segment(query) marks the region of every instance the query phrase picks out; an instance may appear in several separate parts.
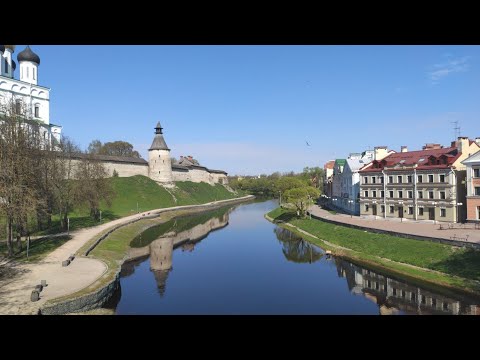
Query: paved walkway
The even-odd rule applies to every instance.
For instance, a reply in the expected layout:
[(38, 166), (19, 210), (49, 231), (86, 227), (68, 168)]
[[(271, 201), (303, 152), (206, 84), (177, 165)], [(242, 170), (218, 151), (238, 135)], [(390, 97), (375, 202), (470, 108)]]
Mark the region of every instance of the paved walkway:
[[(89, 286), (105, 273), (107, 266), (101, 261), (94, 259), (80, 256), (75, 258), (69, 266), (63, 268), (61, 263), (81, 248), (85, 243), (98, 234), (111, 227), (154, 213), (176, 210), (191, 206), (179, 206), (175, 207), (152, 210), (119, 219), (97, 226), (71, 232), (72, 239), (55, 250), (38, 263), (27, 264), (10, 262), (4, 265), (0, 264), (0, 314), (37, 314), (39, 310), (47, 300), (71, 294)], [(46, 280), (48, 285), (40, 294), (40, 300), (36, 302), (30, 302), (30, 295), (36, 284), (40, 284), (41, 280)], [(218, 205), (235, 199), (230, 199), (203, 204), (198, 206)]]
[[(372, 219), (356, 216), (352, 216), (338, 213), (332, 214), (318, 205), (314, 205), (309, 209), (313, 215), (335, 221), (376, 229), (384, 230), (413, 235), (431, 237), (449, 240), (454, 236), (459, 240), (464, 242), (468, 235), (468, 242), (480, 243), (480, 229), (475, 229), (473, 224), (467, 224), (463, 229), (461, 224), (453, 224), (454, 228), (441, 230), (439, 224), (411, 221), (404, 221), (402, 222), (398, 219), (384, 219), (379, 217), (376, 219)], [(447, 224), (442, 224), (442, 227), (447, 227)]]

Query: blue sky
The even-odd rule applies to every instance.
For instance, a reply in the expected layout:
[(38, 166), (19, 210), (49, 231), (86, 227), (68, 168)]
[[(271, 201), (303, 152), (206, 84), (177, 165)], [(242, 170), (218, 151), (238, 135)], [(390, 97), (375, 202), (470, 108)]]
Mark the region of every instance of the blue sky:
[[(129, 141), (147, 159), (155, 125), (160, 119), (172, 156), (193, 155), (204, 166), (227, 171), (230, 175), (270, 173), (274, 171), (301, 171), (304, 166), (322, 166), (328, 159), (343, 158), (351, 152), (359, 152), (382, 144), (398, 151), (403, 144), (413, 151), (430, 141), (448, 145), (454, 138), (452, 121), (459, 120), (461, 134), (473, 138), (480, 135), (480, 46), (117, 46), (53, 46), (30, 45), (40, 57), (39, 84), (51, 88), (51, 122), (63, 126), (64, 133), (72, 137), (83, 149), (96, 137), (103, 142), (118, 140)], [(13, 58), (25, 47), (19, 44)]]

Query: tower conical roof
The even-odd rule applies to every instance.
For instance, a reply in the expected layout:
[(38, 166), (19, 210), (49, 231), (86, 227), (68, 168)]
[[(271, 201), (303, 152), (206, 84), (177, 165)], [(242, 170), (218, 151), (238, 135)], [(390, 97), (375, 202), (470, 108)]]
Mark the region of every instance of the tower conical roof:
[(160, 122), (158, 122), (156, 127), (155, 128), (155, 136), (151, 146), (149, 150), (170, 150), (167, 145), (164, 139), (162, 129), (163, 129), (160, 124)]
[(28, 45), (26, 48), (17, 55), (17, 60), (20, 62), (24, 61), (28, 61), (36, 63), (38, 65), (40, 64), (40, 60), (39, 56), (32, 51)]

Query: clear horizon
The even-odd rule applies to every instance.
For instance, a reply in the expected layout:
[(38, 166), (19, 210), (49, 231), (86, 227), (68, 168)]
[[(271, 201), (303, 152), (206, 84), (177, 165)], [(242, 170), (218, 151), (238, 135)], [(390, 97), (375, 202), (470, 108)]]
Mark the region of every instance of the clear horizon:
[[(94, 138), (104, 142), (119, 140), (128, 141), (147, 159), (156, 123), (160, 121), (172, 156), (191, 155), (209, 168), (226, 170), (230, 175), (254, 175), (293, 171), (298, 172), (306, 166), (322, 166), (326, 161), (383, 145), (399, 152), (403, 144), (410, 150), (419, 150), (426, 143), (439, 143), (447, 147), (454, 138), (453, 120), (459, 122), (462, 136), (480, 137), (478, 100), (480, 93), (479, 46), (195, 46), (52, 46), (31, 45), (32, 50), (40, 56), (39, 85), (52, 88), (50, 101), (51, 123), (62, 125), (64, 134), (71, 136), (84, 150)], [(26, 45), (18, 45), (13, 58), (23, 49)], [(18, 80), (18, 67), (15, 76)]]

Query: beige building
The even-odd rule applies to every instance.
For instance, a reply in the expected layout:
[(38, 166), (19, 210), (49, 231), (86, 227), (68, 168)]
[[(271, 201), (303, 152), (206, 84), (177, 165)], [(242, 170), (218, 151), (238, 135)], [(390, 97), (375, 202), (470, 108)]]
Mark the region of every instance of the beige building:
[(417, 220), (451, 222), (464, 222), (466, 218), (466, 191), (465, 186), (466, 166), (461, 162), (472, 154), (480, 150), (480, 145), (466, 137), (459, 137), (457, 141), (452, 142), (450, 147), (445, 148), (439, 144), (426, 144), (421, 151), (408, 151), (407, 147), (402, 147), (401, 152), (390, 155), (379, 161), (373, 161), (360, 170), (360, 214), (364, 216), (379, 217), (406, 220)]
[[(466, 167), (466, 179), (467, 195), (466, 199), (467, 211), (467, 221), (476, 222), (480, 222), (480, 151), (472, 155), (462, 162)], [(476, 142), (480, 145), (480, 138), (476, 138)]]

